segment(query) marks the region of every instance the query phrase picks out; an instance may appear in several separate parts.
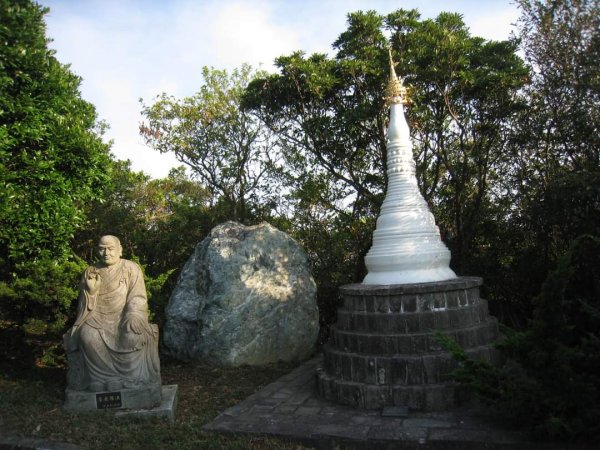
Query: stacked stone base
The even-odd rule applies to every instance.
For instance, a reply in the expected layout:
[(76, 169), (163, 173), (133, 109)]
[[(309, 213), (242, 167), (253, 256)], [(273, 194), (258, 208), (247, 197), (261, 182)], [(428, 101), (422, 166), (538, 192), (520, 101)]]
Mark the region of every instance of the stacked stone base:
[(414, 410), (427, 411), (447, 410), (464, 400), (465, 394), (452, 380), (451, 374), (458, 364), (439, 342), (439, 334), (449, 336), (462, 346), (470, 357), (493, 363), (498, 363), (498, 355), (492, 343), (499, 337), (497, 320), (489, 315), (486, 301), (479, 297), (480, 278), (463, 277), (440, 282), (384, 286), (355, 284), (340, 287), (344, 305), (338, 310), (338, 321), (331, 329), (331, 338), (324, 350), (324, 366), (317, 371), (318, 388), (322, 397), (340, 403), (367, 409), (378, 409), (388, 406), (406, 406)]

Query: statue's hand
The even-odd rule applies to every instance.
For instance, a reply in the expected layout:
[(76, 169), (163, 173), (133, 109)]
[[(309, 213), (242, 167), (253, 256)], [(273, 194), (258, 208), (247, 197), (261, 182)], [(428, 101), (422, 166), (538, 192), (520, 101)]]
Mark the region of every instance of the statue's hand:
[(101, 282), (101, 278), (99, 273), (95, 270), (92, 269), (86, 272), (85, 279), (85, 288), (87, 292), (91, 295), (97, 294), (100, 288)]
[(123, 328), (125, 332), (132, 332), (136, 334), (141, 334), (145, 328), (145, 323), (143, 319), (136, 316), (132, 316), (125, 319), (123, 323)]

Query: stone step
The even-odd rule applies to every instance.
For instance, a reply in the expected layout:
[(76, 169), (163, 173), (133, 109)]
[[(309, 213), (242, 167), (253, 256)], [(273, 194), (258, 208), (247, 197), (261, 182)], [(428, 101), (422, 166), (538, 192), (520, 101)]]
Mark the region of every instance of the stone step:
[(421, 294), (468, 289), (481, 286), (484, 280), (480, 277), (467, 277), (464, 276), (453, 279), (434, 282), (405, 284), (383, 285), (371, 285), (359, 283), (343, 285), (339, 289), (340, 294), (342, 295), (359, 293), (363, 295), (386, 296), (401, 294)]
[[(375, 385), (414, 385), (442, 383), (451, 381), (451, 372), (459, 365), (448, 351), (418, 355), (403, 354), (393, 355), (369, 355), (343, 352), (328, 345), (324, 349), (324, 369), (329, 376), (342, 380)], [(493, 363), (498, 359), (497, 350), (491, 344), (465, 349), (468, 357)]]
[(373, 385), (338, 379), (330, 376), (323, 370), (317, 370), (317, 385), (320, 396), (330, 401), (355, 407), (373, 410), (382, 408), (386, 406), (405, 406), (411, 409), (426, 412), (447, 410), (459, 404), (466, 396), (463, 389), (452, 382), (440, 384), (418, 385)]
[(461, 328), (470, 327), (487, 320), (489, 316), (487, 301), (480, 299), (477, 303), (457, 308), (409, 313), (390, 313), (349, 311), (344, 308), (338, 308), (336, 325), (338, 329), (343, 330), (362, 332), (374, 332), (386, 334), (405, 333), (421, 333), (436, 330), (444, 330), (452, 328)]
[(490, 316), (484, 321), (473, 326), (465, 328), (451, 329), (418, 333), (410, 333), (390, 334), (374, 332), (358, 332), (338, 329), (334, 324), (330, 329), (330, 342), (331, 346), (342, 351), (351, 353), (379, 355), (408, 354), (420, 354), (441, 351), (442, 347), (436, 336), (438, 332), (453, 339), (463, 348), (470, 348), (491, 343), (498, 338), (498, 326), (497, 319)]
[(401, 293), (386, 295), (378, 295), (371, 293), (364, 293), (360, 291), (348, 291), (342, 294), (343, 306), (346, 310), (363, 312), (398, 313), (408, 313), (457, 308), (477, 303), (480, 299), (479, 286), (475, 286), (465, 289), (436, 292), (406, 293)]

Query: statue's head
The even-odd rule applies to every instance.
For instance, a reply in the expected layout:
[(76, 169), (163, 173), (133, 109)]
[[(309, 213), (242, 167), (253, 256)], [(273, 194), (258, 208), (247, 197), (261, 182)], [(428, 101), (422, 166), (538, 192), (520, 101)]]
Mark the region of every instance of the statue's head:
[(99, 241), (98, 246), (98, 250), (101, 263), (110, 266), (118, 263), (122, 255), (122, 249), (120, 241), (117, 237), (110, 235), (104, 235)]

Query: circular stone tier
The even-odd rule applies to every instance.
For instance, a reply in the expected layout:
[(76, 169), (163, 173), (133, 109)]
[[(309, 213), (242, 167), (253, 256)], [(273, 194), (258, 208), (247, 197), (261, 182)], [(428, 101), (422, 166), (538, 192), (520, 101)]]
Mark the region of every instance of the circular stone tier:
[(331, 338), (324, 350), (324, 365), (317, 371), (318, 388), (322, 397), (340, 403), (367, 409), (379, 409), (386, 406), (403, 406), (422, 411), (438, 411), (448, 409), (460, 402), (461, 393), (451, 378), (451, 372), (458, 366), (451, 354), (440, 345), (437, 336), (441, 334), (452, 338), (463, 347), (470, 357), (494, 363), (499, 359), (493, 344), (498, 336), (497, 320), (489, 315), (486, 301), (478, 297), (482, 278), (462, 277), (440, 282), (394, 285), (371, 285), (357, 284), (342, 286), (340, 292), (344, 305), (338, 309), (338, 321), (331, 328)]

